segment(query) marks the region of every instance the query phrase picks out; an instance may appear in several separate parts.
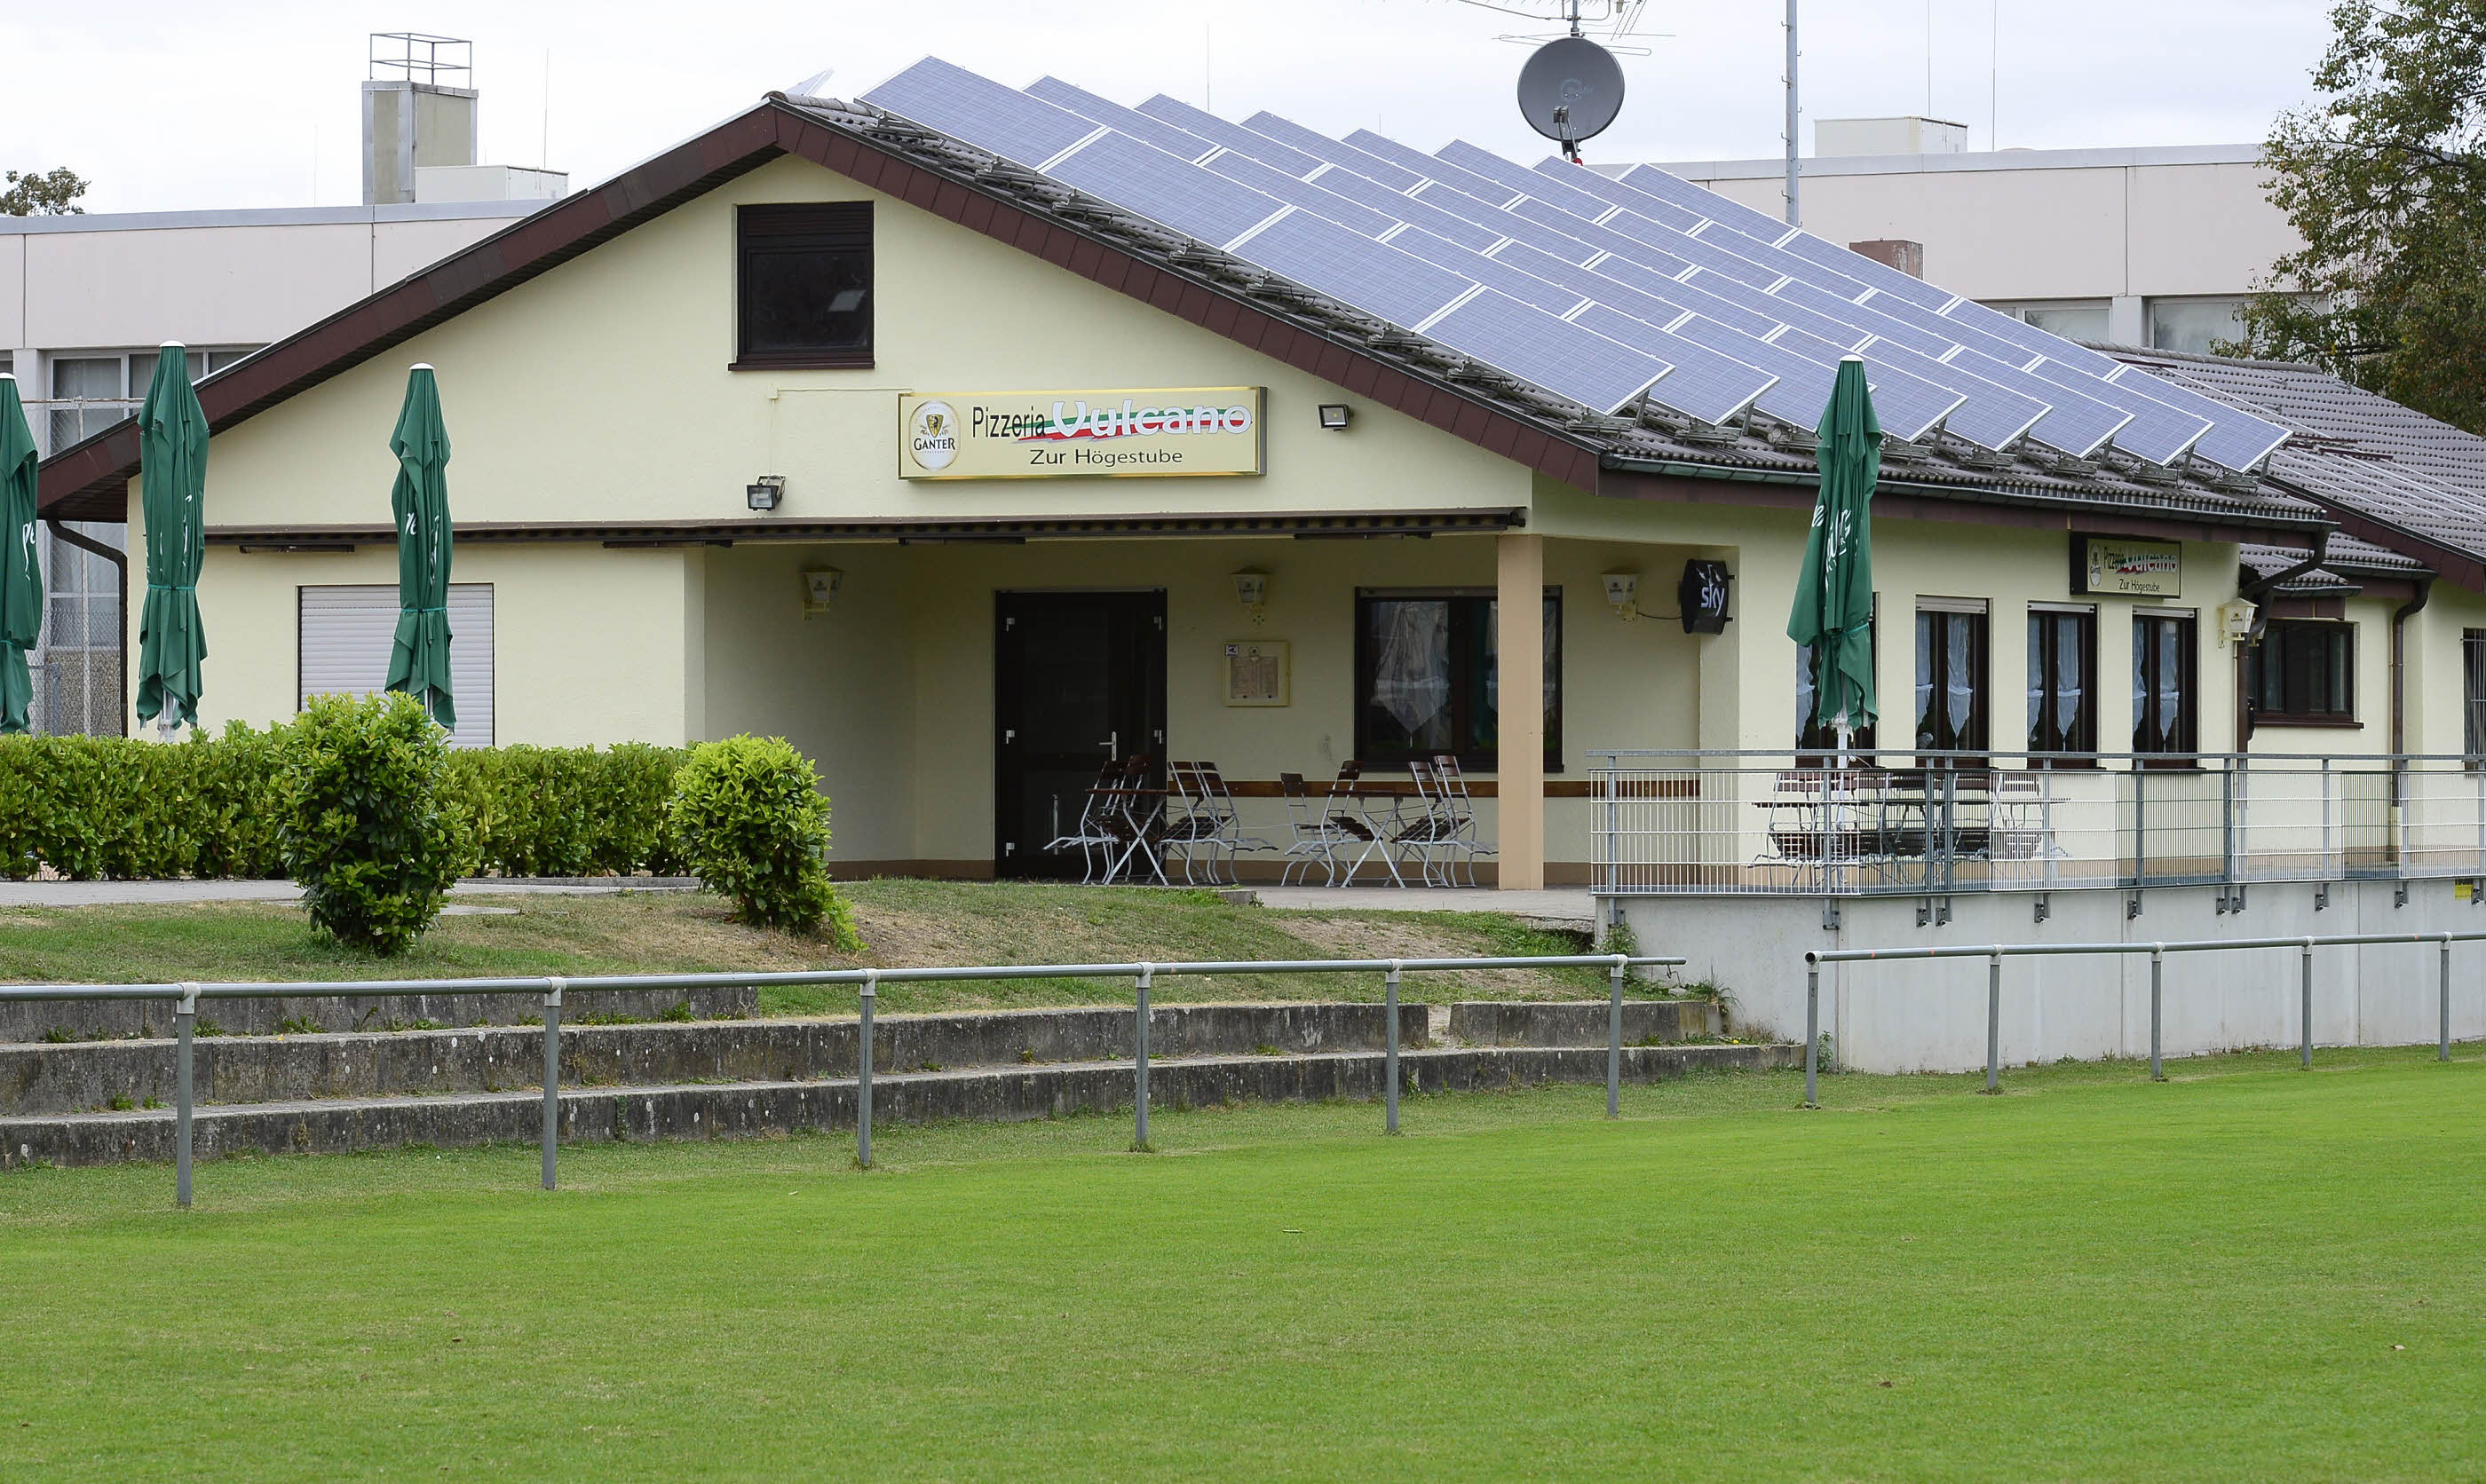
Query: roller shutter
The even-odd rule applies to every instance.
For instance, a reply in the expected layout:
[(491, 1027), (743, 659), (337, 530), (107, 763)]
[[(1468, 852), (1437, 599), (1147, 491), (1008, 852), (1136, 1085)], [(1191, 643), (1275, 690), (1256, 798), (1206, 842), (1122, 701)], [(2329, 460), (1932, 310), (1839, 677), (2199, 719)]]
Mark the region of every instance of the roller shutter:
[[(396, 585), (303, 586), (299, 590), (299, 700), (321, 694), (369, 695), (385, 687), (400, 606)], [(453, 747), (486, 747), (494, 744), (493, 631), (493, 589), (491, 584), (452, 584), (446, 605), (452, 633), (452, 676), (457, 722), (448, 740)]]

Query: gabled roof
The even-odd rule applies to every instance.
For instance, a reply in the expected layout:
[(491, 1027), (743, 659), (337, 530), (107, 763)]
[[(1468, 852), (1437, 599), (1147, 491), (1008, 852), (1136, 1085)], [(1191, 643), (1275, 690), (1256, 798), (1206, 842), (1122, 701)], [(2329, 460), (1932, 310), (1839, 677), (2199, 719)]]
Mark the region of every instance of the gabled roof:
[(2322, 505), (2349, 535), (2405, 556), (2465, 587), (2486, 591), (2486, 441), (2314, 368), (2292, 363), (2116, 348), (2116, 358), (2238, 405), (2249, 406), (2292, 429), (2291, 439), (2273, 457), (2271, 471), (2277, 482)]
[[(1202, 243), (965, 142), (865, 106), (772, 95), (759, 106), (595, 187), (574, 194), (203, 381), (198, 391), (212, 430), (224, 430), (782, 154), (797, 155), (1178, 316), (1565, 483), (1610, 495), (1807, 504), (1815, 470), (1807, 433), (1756, 420), (1699, 427), (1649, 406), (1627, 418), (1603, 415)], [(2077, 460), (2028, 448), (2003, 456), (1940, 438), (1890, 448), (1884, 481), (1898, 511), (1988, 520), (1995, 506), (2019, 507), (2034, 523), (2181, 530), (2286, 543), (2331, 523), (2317, 508), (2265, 481), (2217, 471), (2142, 469), (2123, 460)], [(55, 454), (42, 465), (39, 505), (49, 518), (121, 520), (139, 457), (135, 423), (126, 421)]]

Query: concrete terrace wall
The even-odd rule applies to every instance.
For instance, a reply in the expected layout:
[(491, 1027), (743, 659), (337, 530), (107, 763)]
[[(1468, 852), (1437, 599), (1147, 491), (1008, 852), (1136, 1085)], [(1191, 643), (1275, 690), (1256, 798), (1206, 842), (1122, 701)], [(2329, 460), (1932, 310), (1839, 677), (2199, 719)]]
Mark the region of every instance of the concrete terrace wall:
[[(2242, 914), (2219, 914), (2214, 887), (2150, 889), (2141, 918), (2126, 921), (2127, 893), (2112, 889), (2050, 893), (2050, 919), (2032, 923), (2032, 893), (2014, 892), (1954, 895), (1948, 925), (1918, 927), (1919, 897), (1844, 898), (1839, 929), (1824, 931), (1820, 898), (1621, 898), (1643, 951), (1687, 956), (1686, 978), (1714, 980), (1731, 992), (1737, 1028), (1799, 1042), (1804, 1035), (1806, 950), (1988, 944), (2127, 942), (2486, 930), (2486, 916), (2448, 880), (2410, 882), (2407, 906), (2394, 908), (2391, 882), (2331, 883), (2328, 910), (2315, 910), (2313, 885), (2252, 885)], [(1974, 959), (1823, 966), (1821, 1022), (1842, 1065), (1872, 1072), (1966, 1071), (1984, 1065), (1988, 963)], [(2148, 1054), (2149, 958), (2136, 954), (2005, 960), (2000, 1051), (2004, 1064)], [(2170, 1057), (2297, 1043), (2300, 966), (2294, 948), (2171, 954), (2165, 973), (2164, 1048)], [(2316, 1045), (2388, 1045), (2431, 1042), (2437, 1031), (2438, 949), (2434, 944), (2316, 948), (2313, 1027)], [(2457, 1039), (2486, 1036), (2486, 944), (2455, 946), (2452, 1029)]]

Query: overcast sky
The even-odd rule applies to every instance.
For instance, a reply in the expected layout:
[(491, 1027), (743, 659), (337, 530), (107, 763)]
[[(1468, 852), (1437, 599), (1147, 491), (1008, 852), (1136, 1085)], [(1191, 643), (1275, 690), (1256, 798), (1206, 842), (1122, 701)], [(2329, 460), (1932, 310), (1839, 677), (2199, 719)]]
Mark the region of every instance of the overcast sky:
[[(0, 167), (69, 166), (92, 179), (91, 211), (352, 204), (360, 198), (358, 93), (370, 31), (417, 29), (473, 39), (484, 163), (550, 164), (585, 186), (818, 71), (836, 69), (822, 92), (852, 96), (928, 52), (1017, 86), (1048, 71), (1126, 103), (1162, 91), (1235, 119), (1264, 107), (1334, 134), (1370, 125), (1428, 151), (1454, 137), (1531, 159), (1544, 149), (1517, 119), (1511, 87), (1527, 50), (1495, 38), (1547, 28), (1454, 0), (959, 0), (778, 5), (519, 0), (115, 0), (0, 6), (0, 52), (10, 70), (0, 96)], [(2327, 35), (2324, 0), (1806, 0), (1804, 79), (1808, 118), (1931, 112), (1972, 125), (1972, 148), (2184, 145), (2259, 140), (2276, 111), (2301, 103)], [(1619, 123), (1588, 150), (1593, 159), (1706, 159), (1779, 152), (1782, 0), (1649, 0), (1637, 40), (1650, 55), (1623, 58), (1630, 95)]]

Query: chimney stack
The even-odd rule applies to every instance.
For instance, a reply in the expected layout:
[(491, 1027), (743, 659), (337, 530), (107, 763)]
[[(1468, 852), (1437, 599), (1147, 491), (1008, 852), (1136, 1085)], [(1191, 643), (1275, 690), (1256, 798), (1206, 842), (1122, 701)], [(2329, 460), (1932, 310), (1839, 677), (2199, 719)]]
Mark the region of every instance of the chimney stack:
[(1847, 244), (1852, 251), (1920, 279), (1924, 277), (1924, 249), (1922, 243), (1899, 239), (1874, 239)]

